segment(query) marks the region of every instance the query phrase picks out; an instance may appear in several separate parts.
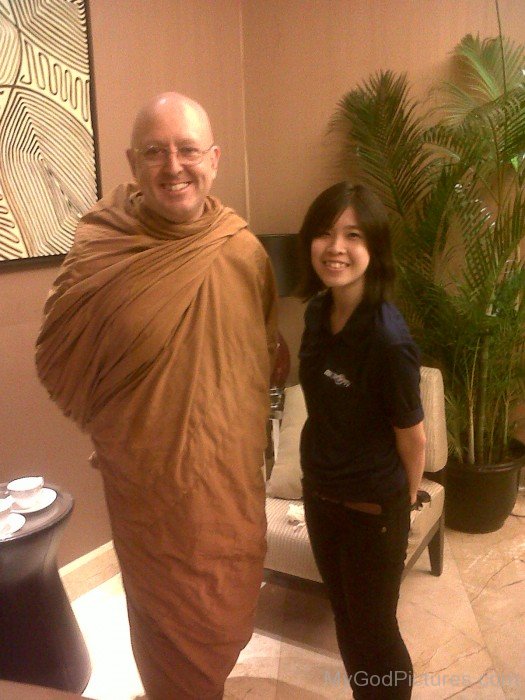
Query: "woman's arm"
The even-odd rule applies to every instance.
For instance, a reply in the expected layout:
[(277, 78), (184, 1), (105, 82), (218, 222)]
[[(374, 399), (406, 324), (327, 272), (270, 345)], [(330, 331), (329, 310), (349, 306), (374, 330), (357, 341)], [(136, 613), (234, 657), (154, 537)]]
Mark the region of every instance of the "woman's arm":
[(398, 428), (394, 426), (397, 450), (402, 462), (407, 475), (411, 500), (411, 504), (416, 503), (417, 493), (424, 469), (425, 461), (425, 451), (426, 439), (423, 424), (423, 420), (419, 423), (409, 428)]

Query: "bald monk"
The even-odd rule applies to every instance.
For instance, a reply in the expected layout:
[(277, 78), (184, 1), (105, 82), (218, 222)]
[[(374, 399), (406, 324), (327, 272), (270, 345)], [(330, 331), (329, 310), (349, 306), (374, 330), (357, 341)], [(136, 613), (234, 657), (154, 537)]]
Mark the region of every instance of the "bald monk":
[(116, 549), (126, 592), (133, 650), (148, 700), (222, 699), (224, 682), (251, 635), (265, 552), (265, 491), (261, 468), (266, 438), (269, 378), (276, 341), (274, 280), (266, 253), (242, 218), (208, 194), (217, 173), (219, 154), (205, 110), (196, 102), (178, 93), (163, 93), (147, 104), (137, 115), (127, 156), (136, 183), (119, 186), (84, 216), (44, 309), (44, 321), (37, 343), (37, 366), (40, 379), (61, 409), (91, 435), (95, 449), (91, 462), (101, 471)]

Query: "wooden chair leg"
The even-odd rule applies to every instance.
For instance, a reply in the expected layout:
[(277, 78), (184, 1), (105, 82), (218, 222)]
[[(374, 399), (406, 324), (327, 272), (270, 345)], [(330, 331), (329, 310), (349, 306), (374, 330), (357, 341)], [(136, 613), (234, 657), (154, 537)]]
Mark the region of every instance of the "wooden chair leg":
[(437, 576), (441, 575), (443, 568), (444, 535), (444, 514), (442, 514), (439, 522), (439, 526), (436, 532), (428, 544), (428, 548), (432, 575)]

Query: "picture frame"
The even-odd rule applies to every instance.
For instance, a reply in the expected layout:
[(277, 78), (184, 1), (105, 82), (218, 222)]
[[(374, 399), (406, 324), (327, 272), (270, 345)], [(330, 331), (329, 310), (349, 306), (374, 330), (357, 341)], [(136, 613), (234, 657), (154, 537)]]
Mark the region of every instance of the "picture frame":
[(44, 3), (35, 3), (31, 0), (3, 0), (0, 4), (0, 180), (0, 262), (46, 258), (63, 255), (71, 248), (78, 220), (99, 198), (100, 192), (89, 19), (88, 0), (48, 0)]

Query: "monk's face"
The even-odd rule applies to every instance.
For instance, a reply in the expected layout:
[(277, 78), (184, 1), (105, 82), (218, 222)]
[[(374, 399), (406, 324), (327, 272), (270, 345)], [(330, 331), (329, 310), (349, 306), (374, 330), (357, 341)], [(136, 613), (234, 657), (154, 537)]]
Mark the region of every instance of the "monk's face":
[[(220, 151), (213, 143), (213, 137), (206, 113), (196, 104), (183, 99), (166, 97), (158, 101), (138, 119), (133, 133), (132, 146), (127, 153), (132, 171), (142, 192), (145, 206), (173, 223), (184, 223), (197, 220), (202, 214), (205, 200), (216, 176)], [(199, 160), (202, 156), (201, 162), (185, 162), (194, 159)]]

